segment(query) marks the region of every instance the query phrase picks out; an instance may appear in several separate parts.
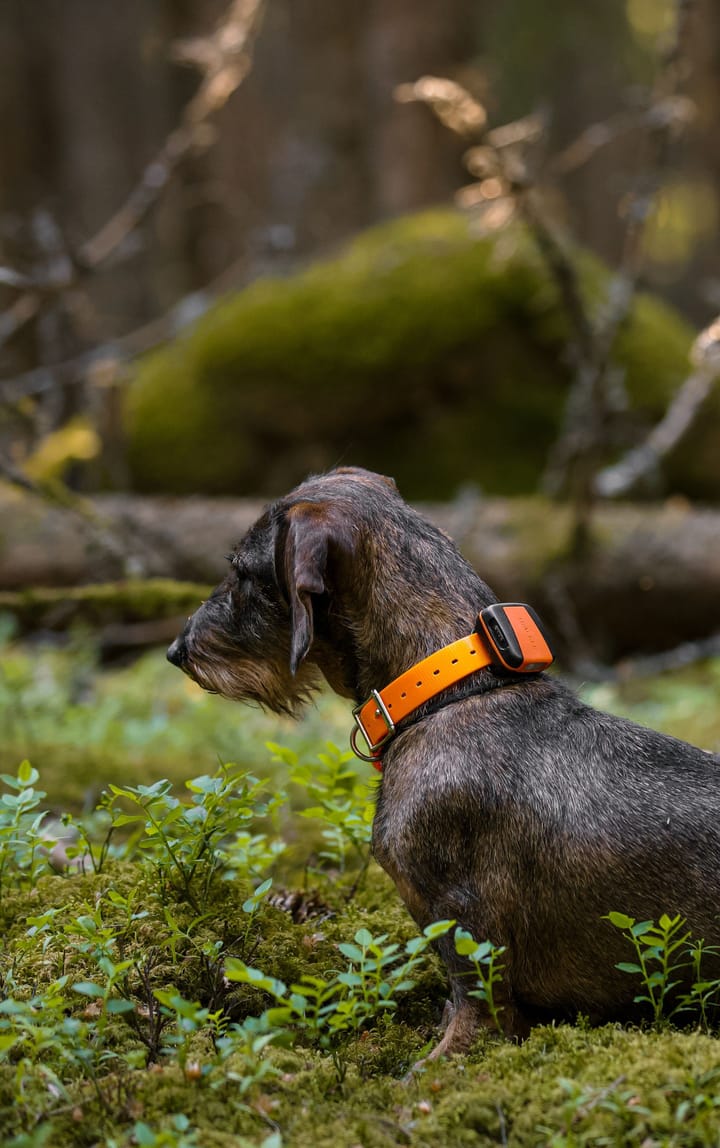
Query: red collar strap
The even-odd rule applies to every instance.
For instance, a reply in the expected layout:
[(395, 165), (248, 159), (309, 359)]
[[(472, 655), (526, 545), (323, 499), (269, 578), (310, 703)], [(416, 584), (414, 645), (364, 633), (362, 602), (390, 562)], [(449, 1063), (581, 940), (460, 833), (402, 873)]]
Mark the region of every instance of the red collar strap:
[[(475, 632), (444, 647), (417, 663), (380, 691), (373, 690), (369, 698), (353, 710), (356, 726), (351, 735), (351, 746), (357, 755), (381, 770), (380, 751), (394, 735), (398, 724), (424, 703), (477, 670), (489, 667), (501, 673), (538, 673), (552, 664), (553, 656), (546, 633), (536, 613), (528, 606), (518, 603), (504, 603), (491, 606), (480, 612)], [(356, 743), (358, 732), (362, 734), (368, 746), (369, 755), (359, 750)]]

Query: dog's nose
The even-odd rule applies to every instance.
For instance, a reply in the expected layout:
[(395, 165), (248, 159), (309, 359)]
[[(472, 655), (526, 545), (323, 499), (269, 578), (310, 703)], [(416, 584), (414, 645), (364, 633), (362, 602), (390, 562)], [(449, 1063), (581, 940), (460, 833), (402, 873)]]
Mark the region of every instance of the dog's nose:
[(187, 654), (187, 648), (182, 636), (178, 636), (169, 647), (166, 655), (169, 662), (179, 668), (182, 668), (186, 660)]

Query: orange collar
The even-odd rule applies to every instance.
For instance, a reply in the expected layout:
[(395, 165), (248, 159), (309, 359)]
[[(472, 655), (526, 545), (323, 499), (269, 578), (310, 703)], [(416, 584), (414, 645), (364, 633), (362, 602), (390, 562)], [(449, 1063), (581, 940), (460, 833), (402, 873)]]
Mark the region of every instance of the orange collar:
[[(351, 745), (356, 754), (380, 770), (380, 750), (394, 734), (397, 724), (424, 703), (475, 671), (491, 665), (494, 659), (479, 634), (474, 632), (432, 653), (395, 679), (381, 691), (374, 690), (368, 699), (353, 710), (356, 726), (351, 735)], [(368, 745), (369, 755), (359, 751), (356, 744), (358, 732), (362, 734)]]

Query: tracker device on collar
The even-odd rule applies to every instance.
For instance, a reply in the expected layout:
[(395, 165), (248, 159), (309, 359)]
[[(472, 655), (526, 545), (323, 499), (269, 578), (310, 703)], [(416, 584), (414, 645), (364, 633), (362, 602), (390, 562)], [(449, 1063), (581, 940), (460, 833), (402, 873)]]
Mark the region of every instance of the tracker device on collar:
[(493, 668), (498, 666), (510, 671), (522, 673), (537, 673), (549, 667), (554, 659), (547, 634), (538, 615), (530, 606), (519, 603), (499, 603), (487, 607), (479, 613), (475, 630), (487, 643), (494, 656)]
[[(503, 603), (490, 606), (480, 611), (474, 632), (442, 648), (414, 665), (380, 691), (374, 689), (369, 698), (352, 710), (356, 725), (351, 734), (351, 746), (356, 755), (380, 768), (380, 751), (395, 734), (397, 724), (429, 700), (475, 671), (488, 667), (495, 673), (535, 674), (547, 668), (554, 659), (547, 635), (535, 611), (522, 603)], [(369, 755), (357, 747), (357, 734), (361, 734), (369, 749)]]

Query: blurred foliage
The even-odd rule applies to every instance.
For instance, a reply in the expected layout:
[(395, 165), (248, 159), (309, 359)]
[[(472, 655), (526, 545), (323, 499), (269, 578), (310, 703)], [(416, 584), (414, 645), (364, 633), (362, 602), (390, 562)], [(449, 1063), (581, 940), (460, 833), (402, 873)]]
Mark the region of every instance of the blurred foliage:
[[(621, 104), (623, 91), (629, 83), (651, 79), (656, 65), (656, 37), (641, 31), (630, 13), (633, 0), (608, 0), (600, 5), (579, 4), (572, 0), (554, 0), (550, 9), (531, 0), (516, 0), (511, 4), (494, 5), (488, 24), (485, 54), (492, 63), (501, 119), (525, 115), (529, 109), (549, 100), (557, 105), (560, 117), (573, 114), (566, 106), (568, 78), (576, 79), (583, 87), (573, 95), (586, 102), (592, 96), (598, 70), (603, 76), (603, 94)], [(672, 8), (672, 0), (647, 0), (656, 10)], [(597, 52), (578, 53), (578, 46), (591, 43), (600, 46)]]
[(701, 181), (677, 180), (668, 184), (659, 194), (656, 212), (649, 221), (642, 243), (648, 256), (656, 265), (675, 265), (688, 262), (698, 244), (713, 237), (717, 230), (718, 218), (718, 200), (710, 183)]
[(655, 52), (658, 38), (671, 33), (673, 28), (676, 17), (677, 3), (673, 0), (626, 0), (625, 6), (629, 25), (640, 40), (645, 42), (650, 49)]
[[(401, 219), (366, 232), (339, 257), (285, 281), (262, 281), (218, 304), (187, 334), (140, 364), (127, 396), (126, 417), (130, 466), (137, 486), (149, 491), (227, 493), (280, 492), (310, 471), (334, 464), (351, 452), (354, 463), (394, 475), (409, 497), (443, 497), (469, 481), (495, 493), (515, 494), (535, 488), (558, 429), (568, 376), (566, 318), (529, 235), (516, 225), (494, 235), (476, 236), (466, 217), (446, 210)], [(691, 332), (678, 315), (654, 297), (639, 294), (617, 345), (618, 363), (625, 368), (630, 410), (622, 415), (626, 436), (654, 423), (686, 373)], [(706, 415), (666, 464), (666, 480), (673, 489), (695, 497), (720, 494), (720, 460), (716, 448), (720, 417), (719, 394), (709, 401)], [(574, 252), (591, 309), (603, 305), (608, 274), (589, 253)]]
[[(323, 692), (298, 723), (205, 693), (197, 685), (167, 664), (163, 652), (152, 651), (126, 665), (100, 668), (97, 645), (89, 631), (76, 630), (68, 646), (13, 643), (8, 623), (4, 627), (0, 664), (0, 769), (11, 771), (27, 756), (40, 771), (51, 802), (76, 809), (92, 804), (107, 781), (128, 785), (168, 777), (177, 782), (204, 770), (213, 771), (218, 761), (233, 761), (260, 774), (285, 781), (289, 770), (275, 759), (266, 742), (280, 743), (301, 756), (314, 756), (326, 742), (346, 746), (351, 723), (349, 703)], [(711, 749), (720, 750), (720, 660), (652, 678), (583, 687), (582, 694), (591, 703)], [(357, 762), (358, 772), (368, 772)]]
[(605, 709), (715, 752), (720, 753), (720, 658), (688, 667), (680, 671), (666, 672), (651, 678), (628, 679), (614, 684), (604, 684), (584, 687), (582, 692), (586, 701), (600, 709)]
[(18, 761), (28, 756), (41, 772), (51, 801), (75, 808), (92, 804), (107, 781), (128, 784), (168, 777), (177, 782), (204, 769), (212, 770), (219, 760), (239, 762), (244, 767), (276, 774), (281, 771), (270, 765), (272, 754), (264, 745), (269, 738), (307, 754), (330, 740), (345, 744), (349, 723), (349, 704), (324, 695), (299, 723), (210, 695), (167, 663), (163, 652), (153, 650), (129, 664), (100, 669), (97, 645), (90, 631), (76, 630), (68, 646), (12, 644), (6, 625), (0, 668), (0, 769), (14, 770)]
[(63, 479), (70, 466), (75, 462), (92, 460), (96, 458), (101, 448), (100, 438), (87, 417), (77, 416), (66, 423), (60, 428), (42, 439), (33, 453), (24, 461), (24, 470), (31, 479), (42, 482), (54, 479)]

